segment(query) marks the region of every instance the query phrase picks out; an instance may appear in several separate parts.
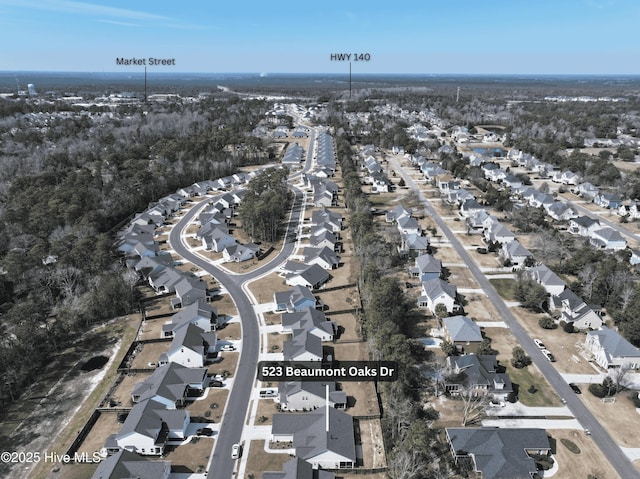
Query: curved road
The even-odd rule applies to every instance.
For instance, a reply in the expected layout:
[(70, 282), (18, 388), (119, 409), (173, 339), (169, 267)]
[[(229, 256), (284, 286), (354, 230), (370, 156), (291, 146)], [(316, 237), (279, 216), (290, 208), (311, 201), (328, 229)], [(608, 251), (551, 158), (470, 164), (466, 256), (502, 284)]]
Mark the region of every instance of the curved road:
[[(260, 344), (259, 323), (252, 304), (243, 290), (242, 285), (273, 269), (287, 259), (294, 251), (296, 242), (288, 241), (291, 235), (295, 235), (299, 224), (302, 224), (304, 212), (303, 203), (305, 197), (303, 192), (295, 187), (290, 187), (295, 193), (290, 220), (288, 224), (283, 246), (278, 255), (266, 264), (255, 270), (241, 275), (229, 274), (217, 268), (204, 258), (192, 252), (183, 240), (182, 234), (204, 205), (192, 207), (171, 230), (168, 242), (177, 254), (213, 276), (229, 293), (237, 308), (242, 328), (242, 346), (232, 388), (229, 395), (210, 462), (209, 477), (216, 479), (230, 479), (237, 464), (231, 457), (231, 446), (240, 441), (250, 400), (253, 383), (256, 378)], [(312, 130), (304, 169), (289, 178), (295, 178), (311, 168), (313, 147), (316, 132)]]
[(450, 229), (423, 194), (411, 177), (405, 173), (396, 158), (389, 157), (396, 171), (400, 172), (407, 185), (417, 192), (420, 200), (428, 212), (464, 262), (468, 267), (481, 287), (517, 340), (539, 369), (552, 387), (560, 396), (566, 400), (566, 404), (576, 418), (584, 428), (590, 430), (592, 439), (622, 478), (628, 479), (640, 476), (630, 460), (593, 415), (571, 389), (562, 377), (540, 351), (528, 334), (513, 315), (502, 299)]

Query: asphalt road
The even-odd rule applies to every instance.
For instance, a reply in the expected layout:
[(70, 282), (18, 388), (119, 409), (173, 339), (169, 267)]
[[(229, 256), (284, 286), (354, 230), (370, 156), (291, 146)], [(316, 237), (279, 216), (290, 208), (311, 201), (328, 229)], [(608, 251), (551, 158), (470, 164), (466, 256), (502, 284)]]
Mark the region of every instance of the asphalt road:
[[(291, 187), (294, 193), (293, 210), (288, 226), (283, 247), (277, 256), (264, 265), (251, 272), (240, 275), (229, 274), (217, 268), (206, 260), (192, 253), (182, 241), (181, 235), (202, 208), (193, 206), (170, 232), (169, 243), (178, 255), (212, 275), (228, 292), (237, 308), (242, 327), (242, 346), (232, 388), (229, 395), (210, 462), (209, 478), (217, 479), (228, 479), (232, 477), (237, 462), (231, 459), (231, 449), (233, 444), (240, 442), (249, 404), (254, 381), (256, 377), (260, 345), (259, 322), (250, 300), (242, 289), (242, 285), (269, 271), (287, 259), (294, 252), (295, 244), (290, 238), (295, 238), (296, 230), (303, 220), (304, 210), (302, 203), (304, 198), (303, 192), (295, 187)], [(310, 170), (312, 159), (312, 148), (309, 149), (303, 171)], [(315, 139), (315, 132), (311, 133), (310, 142), (312, 146)], [(299, 172), (291, 177), (300, 177)]]
[(515, 318), (505, 303), (447, 225), (425, 197), (414, 181), (404, 170), (395, 158), (388, 157), (396, 171), (400, 173), (409, 187), (416, 190), (423, 205), (469, 269), (518, 342), (529, 356), (558, 395), (566, 400), (566, 404), (576, 418), (584, 428), (590, 430), (592, 439), (622, 478), (634, 478), (640, 475), (631, 462), (593, 415), (585, 406), (535, 344), (532, 339)]

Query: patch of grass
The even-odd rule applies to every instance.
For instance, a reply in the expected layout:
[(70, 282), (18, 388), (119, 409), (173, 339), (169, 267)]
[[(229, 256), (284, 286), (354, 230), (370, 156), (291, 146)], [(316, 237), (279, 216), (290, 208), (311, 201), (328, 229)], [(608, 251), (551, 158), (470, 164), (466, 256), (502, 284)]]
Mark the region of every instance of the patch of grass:
[[(519, 369), (510, 366), (506, 369), (513, 384), (518, 386), (518, 397), (520, 402), (524, 405), (534, 407), (542, 407), (559, 406), (560, 403), (557, 397), (544, 378), (534, 376), (530, 367)], [(535, 387), (535, 392), (528, 392), (533, 390), (531, 386)]]
[(565, 438), (561, 438), (560, 440), (563, 445), (570, 451), (575, 454), (580, 454), (581, 452), (580, 448), (573, 442), (570, 440)]
[(515, 299), (514, 291), (515, 287), (515, 280), (508, 278), (498, 278), (494, 279), (488, 279), (492, 285), (503, 299), (509, 301), (514, 301)]

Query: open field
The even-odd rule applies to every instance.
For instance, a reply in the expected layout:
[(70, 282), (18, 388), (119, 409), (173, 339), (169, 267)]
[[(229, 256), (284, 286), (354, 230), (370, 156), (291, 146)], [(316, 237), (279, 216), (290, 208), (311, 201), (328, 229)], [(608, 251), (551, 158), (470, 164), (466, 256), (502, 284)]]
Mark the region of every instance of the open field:
[(510, 278), (503, 278), (491, 279), (489, 276), (489, 281), (503, 299), (507, 301), (515, 301), (515, 295), (514, 297), (515, 287), (515, 280)]
[(464, 307), (466, 315), (478, 321), (502, 321), (502, 318), (500, 317), (490, 301), (484, 294), (474, 293), (466, 293), (464, 296), (467, 303)]
[(222, 374), (226, 372), (226, 376), (233, 376), (235, 373), (239, 356), (239, 352), (223, 352), (221, 361), (216, 362), (208, 365), (207, 370), (209, 375), (218, 375)]
[(133, 360), (131, 361), (130, 366), (133, 369), (155, 369), (155, 366), (151, 366), (150, 363), (158, 364), (158, 360), (161, 354), (167, 352), (171, 343), (170, 341), (162, 341), (164, 342), (144, 343), (139, 343), (134, 354)]

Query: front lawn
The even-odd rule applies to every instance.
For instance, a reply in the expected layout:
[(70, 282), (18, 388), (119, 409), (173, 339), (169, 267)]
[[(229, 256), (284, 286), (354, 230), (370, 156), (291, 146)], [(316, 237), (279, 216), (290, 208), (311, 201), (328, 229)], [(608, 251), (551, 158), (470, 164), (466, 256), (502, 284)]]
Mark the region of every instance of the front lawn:
[(489, 280), (492, 285), (503, 299), (507, 301), (515, 301), (514, 289), (515, 291), (515, 280), (510, 278), (499, 278), (493, 279), (489, 278)]

